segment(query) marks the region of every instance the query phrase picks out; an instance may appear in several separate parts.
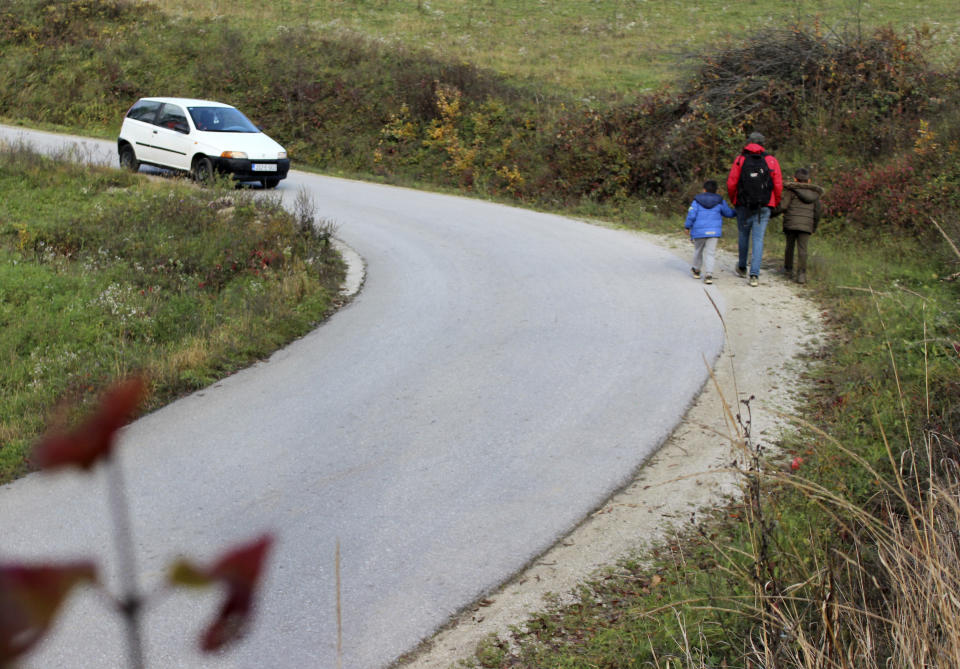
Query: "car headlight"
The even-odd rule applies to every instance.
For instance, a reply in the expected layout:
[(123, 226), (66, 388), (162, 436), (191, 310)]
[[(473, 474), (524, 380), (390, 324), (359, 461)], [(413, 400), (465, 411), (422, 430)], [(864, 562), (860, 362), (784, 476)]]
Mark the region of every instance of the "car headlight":
[(287, 157), (287, 152), (285, 151), (279, 151), (278, 154), (278, 159), (286, 159)]
[(247, 159), (247, 153), (240, 151), (223, 151), (220, 157), (224, 158), (233, 159)]

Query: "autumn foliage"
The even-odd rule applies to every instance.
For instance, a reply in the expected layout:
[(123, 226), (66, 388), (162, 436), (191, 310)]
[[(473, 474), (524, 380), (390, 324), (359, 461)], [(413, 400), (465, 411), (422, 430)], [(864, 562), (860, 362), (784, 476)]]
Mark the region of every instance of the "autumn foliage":
[(65, 564), (44, 564), (30, 565), (20, 564), (0, 565), (0, 667), (6, 666), (15, 659), (30, 650), (47, 632), (63, 602), (73, 587), (81, 583), (97, 583), (96, 570), (92, 562), (78, 562)]
[(89, 471), (98, 461), (110, 457), (118, 430), (130, 421), (146, 395), (147, 387), (143, 378), (134, 377), (116, 384), (107, 391), (99, 405), (88, 418), (74, 428), (63, 432), (53, 432), (41, 440), (34, 448), (32, 458), (34, 464), (41, 469), (52, 469), (60, 467), (73, 466)]
[[(91, 559), (67, 563), (0, 563), (0, 667), (6, 667), (31, 650), (49, 630), (61, 606), (74, 587), (84, 584), (103, 589), (119, 615), (125, 617), (134, 638), (127, 638), (131, 647), (140, 648), (138, 617), (146, 596), (138, 592), (127, 592), (114, 597), (97, 578), (97, 566)], [(218, 651), (241, 638), (249, 628), (259, 581), (274, 538), (269, 533), (247, 543), (230, 548), (208, 566), (197, 566), (183, 558), (170, 568), (168, 586), (180, 587), (222, 586), (224, 597), (217, 614), (201, 634), (199, 647), (205, 652)], [(75, 427), (51, 432), (34, 447), (33, 461), (38, 467), (48, 470), (70, 466), (89, 472), (96, 466), (115, 467), (112, 457), (119, 432), (136, 414), (148, 391), (148, 383), (143, 377), (133, 377), (117, 383), (105, 393), (97, 407)], [(138, 653), (131, 653), (131, 664), (136, 669), (145, 666)], [(121, 540), (130, 540), (123, 532), (116, 532)], [(129, 554), (131, 547), (127, 546), (120, 554)]]
[(170, 581), (175, 584), (194, 587), (201, 587), (218, 584), (225, 588), (226, 594), (217, 616), (202, 635), (200, 647), (208, 652), (217, 650), (242, 637), (246, 631), (254, 601), (256, 590), (264, 562), (273, 540), (268, 534), (237, 548), (226, 553), (209, 567), (197, 567), (185, 560), (178, 562), (171, 570)]

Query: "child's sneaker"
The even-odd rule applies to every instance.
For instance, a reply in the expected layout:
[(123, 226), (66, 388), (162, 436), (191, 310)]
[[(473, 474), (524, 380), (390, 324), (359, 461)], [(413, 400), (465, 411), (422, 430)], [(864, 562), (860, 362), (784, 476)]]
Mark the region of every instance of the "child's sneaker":
[(759, 281), (757, 276), (755, 275), (751, 275), (749, 281), (749, 285), (752, 287), (756, 287), (759, 285)]
[(694, 278), (699, 279), (701, 276), (701, 272), (699, 269), (691, 267), (691, 272)]
[(737, 266), (736, 269), (736, 274), (740, 277), (745, 278), (746, 276), (746, 268)]
[(713, 283), (713, 279), (711, 275), (706, 275), (704, 278), (704, 283), (707, 284), (711, 284)]

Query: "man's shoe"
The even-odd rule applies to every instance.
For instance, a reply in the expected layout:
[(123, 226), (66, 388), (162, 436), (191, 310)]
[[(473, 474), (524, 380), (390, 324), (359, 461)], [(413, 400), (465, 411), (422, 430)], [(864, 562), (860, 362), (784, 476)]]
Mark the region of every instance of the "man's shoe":
[(798, 284), (805, 284), (806, 282), (806, 277), (805, 272), (800, 272), (797, 276), (796, 280)]
[(740, 277), (746, 277), (746, 268), (744, 267), (738, 267), (740, 266), (736, 267), (736, 274)]
[(691, 267), (691, 272), (694, 278), (700, 279), (701, 275), (701, 271), (699, 269)]
[(713, 283), (713, 279), (711, 275), (706, 275), (704, 278), (704, 283), (707, 284), (711, 284)]
[(753, 275), (751, 275), (749, 282), (750, 286), (755, 287), (759, 285), (759, 281), (757, 276)]

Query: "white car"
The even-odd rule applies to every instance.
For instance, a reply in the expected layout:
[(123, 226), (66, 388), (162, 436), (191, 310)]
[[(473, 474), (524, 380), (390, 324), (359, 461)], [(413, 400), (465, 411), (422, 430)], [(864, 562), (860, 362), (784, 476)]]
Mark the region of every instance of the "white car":
[(151, 98), (139, 99), (126, 113), (118, 139), (119, 162), (122, 168), (138, 171), (141, 164), (188, 172), (197, 180), (203, 182), (216, 173), (230, 174), (236, 181), (260, 181), (264, 188), (275, 188), (287, 175), (290, 163), (284, 148), (264, 133), (236, 108), (226, 104), (205, 100), (181, 98)]

